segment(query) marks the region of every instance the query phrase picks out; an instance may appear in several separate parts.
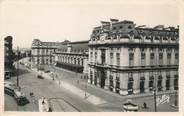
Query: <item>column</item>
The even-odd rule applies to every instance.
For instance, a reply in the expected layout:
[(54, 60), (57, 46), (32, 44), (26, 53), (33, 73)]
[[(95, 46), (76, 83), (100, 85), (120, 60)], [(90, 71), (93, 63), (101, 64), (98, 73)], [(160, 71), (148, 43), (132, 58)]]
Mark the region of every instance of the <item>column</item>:
[(128, 93), (127, 88), (128, 90), (128, 73), (121, 73), (120, 76), (120, 90), (121, 88), (120, 93), (122, 95), (127, 95)]
[(164, 70), (162, 73), (161, 71), (162, 77), (162, 90), (165, 91), (166, 89), (166, 72)]
[(145, 83), (144, 88), (145, 86), (145, 92), (149, 92), (149, 72), (145, 72)]
[(140, 82), (140, 78), (138, 73), (133, 73), (133, 81), (134, 79), (133, 84), (133, 93), (135, 93), (135, 94), (140, 92), (140, 87), (139, 89)]

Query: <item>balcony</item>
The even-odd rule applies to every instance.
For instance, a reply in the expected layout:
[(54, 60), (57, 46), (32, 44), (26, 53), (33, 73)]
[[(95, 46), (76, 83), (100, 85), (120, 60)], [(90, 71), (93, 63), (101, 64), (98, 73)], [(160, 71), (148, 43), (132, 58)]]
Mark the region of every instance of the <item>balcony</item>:
[(143, 70), (157, 70), (172, 69), (176, 69), (177, 70), (178, 69), (178, 65), (152, 65), (146, 66), (148, 65), (142, 66), (123, 66), (115, 65), (103, 64), (91, 62), (88, 64), (91, 66), (102, 68), (105, 68), (118, 70), (127, 71), (134, 71), (138, 70), (136, 71)]

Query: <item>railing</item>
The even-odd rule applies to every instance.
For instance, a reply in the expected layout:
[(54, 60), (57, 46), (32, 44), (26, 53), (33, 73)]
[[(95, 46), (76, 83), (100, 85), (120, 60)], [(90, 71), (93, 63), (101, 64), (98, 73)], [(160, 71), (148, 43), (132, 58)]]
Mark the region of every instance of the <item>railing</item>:
[(116, 43), (133, 43), (148, 44), (172, 44), (170, 45), (174, 44), (178, 44), (179, 40), (177, 39), (173, 40), (167, 39), (169, 40), (160, 39), (162, 40), (155, 40), (151, 41), (151, 39), (147, 40), (149, 39), (140, 39), (138, 42), (136, 38), (132, 39), (126, 38), (120, 38), (118, 39), (105, 40), (102, 42), (99, 40), (93, 40), (89, 41), (89, 45), (97, 44), (101, 44)]
[(180, 65), (151, 65), (137, 66), (123, 66), (115, 65), (103, 64), (91, 62), (87, 64), (98, 67), (107, 68), (122, 69), (126, 69), (124, 70), (129, 69), (160, 69), (169, 68), (178, 69), (178, 66)]

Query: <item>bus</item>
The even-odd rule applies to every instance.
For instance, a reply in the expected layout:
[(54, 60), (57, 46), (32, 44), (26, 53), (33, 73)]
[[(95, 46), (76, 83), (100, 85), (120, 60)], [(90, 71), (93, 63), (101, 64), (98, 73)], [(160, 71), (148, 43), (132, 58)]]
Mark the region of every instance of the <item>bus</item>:
[(22, 106), (28, 104), (29, 102), (24, 93), (20, 92), (22, 91), (15, 90), (14, 92), (14, 94), (15, 92), (14, 97), (18, 105)]
[(9, 95), (12, 96), (14, 96), (15, 93), (14, 92), (15, 88), (16, 90), (16, 85), (14, 83), (7, 81), (5, 81), (4, 84), (4, 92)]

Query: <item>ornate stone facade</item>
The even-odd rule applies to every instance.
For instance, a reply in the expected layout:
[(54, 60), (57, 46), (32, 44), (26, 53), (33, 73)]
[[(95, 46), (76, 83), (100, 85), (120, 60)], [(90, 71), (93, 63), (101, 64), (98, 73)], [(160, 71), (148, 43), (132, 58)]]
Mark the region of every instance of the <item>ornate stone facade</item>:
[(179, 48), (179, 28), (169, 27), (164, 29), (164, 26), (160, 25), (153, 28), (149, 28), (144, 26), (137, 26), (131, 21), (119, 21), (116, 19), (111, 19), (110, 23), (102, 21), (102, 25), (94, 28), (89, 43), (89, 65), (88, 82), (95, 85), (100, 87), (123, 95), (150, 92), (156, 87), (157, 91), (178, 90), (178, 82)]
[(71, 70), (77, 72), (83, 73), (87, 73), (88, 69), (87, 71), (88, 63), (87, 63), (88, 61), (88, 41), (77, 41), (75, 42), (71, 42), (67, 44), (59, 46), (55, 54), (55, 60), (57, 64), (56, 65), (56, 66)]

